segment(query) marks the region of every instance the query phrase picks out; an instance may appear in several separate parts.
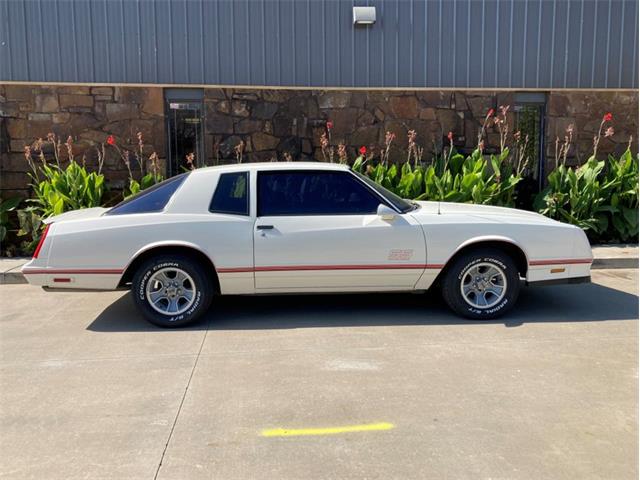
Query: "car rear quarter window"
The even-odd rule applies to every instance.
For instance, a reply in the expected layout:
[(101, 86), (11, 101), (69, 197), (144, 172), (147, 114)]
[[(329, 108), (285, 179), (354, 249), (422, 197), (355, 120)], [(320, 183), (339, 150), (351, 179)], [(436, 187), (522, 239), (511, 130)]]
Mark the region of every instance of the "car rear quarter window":
[(260, 172), (258, 178), (258, 199), (259, 205), (258, 216), (297, 215), (342, 215), (375, 214), (381, 201), (372, 192), (348, 172), (322, 171), (276, 171), (272, 172)]
[(168, 179), (144, 190), (138, 194), (121, 202), (106, 213), (106, 215), (113, 215), (143, 213), (148, 213), (162, 211), (166, 206), (173, 195), (182, 184), (189, 173), (185, 173)]
[(214, 213), (244, 215), (249, 216), (249, 194), (248, 190), (249, 186), (249, 177), (248, 172), (235, 172), (221, 174), (213, 196), (211, 202), (209, 210)]

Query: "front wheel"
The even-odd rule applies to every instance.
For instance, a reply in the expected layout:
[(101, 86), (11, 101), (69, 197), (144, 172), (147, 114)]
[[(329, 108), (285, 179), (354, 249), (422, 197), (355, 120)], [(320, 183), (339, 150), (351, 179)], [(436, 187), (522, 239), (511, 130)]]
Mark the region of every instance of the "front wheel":
[(442, 294), (445, 301), (454, 312), (469, 319), (480, 320), (497, 318), (506, 313), (515, 305), (520, 289), (520, 277), (514, 261), (510, 256), (498, 250), (486, 249), (479, 249), (462, 255), (447, 269), (442, 286)]
[(196, 262), (189, 257), (178, 255), (162, 255), (148, 260), (142, 264), (133, 277), (132, 286), (132, 293), (136, 305), (139, 309), (151, 323), (164, 328), (180, 327), (192, 322), (206, 312), (213, 298), (213, 286), (205, 270)]

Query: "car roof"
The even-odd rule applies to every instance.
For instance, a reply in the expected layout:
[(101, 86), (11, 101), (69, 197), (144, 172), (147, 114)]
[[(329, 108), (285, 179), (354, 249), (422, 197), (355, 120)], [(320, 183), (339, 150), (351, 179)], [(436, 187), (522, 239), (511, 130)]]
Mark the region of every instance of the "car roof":
[(349, 170), (349, 165), (331, 163), (315, 162), (258, 162), (254, 163), (244, 163), (223, 165), (200, 168), (190, 172), (193, 174), (215, 171), (222, 172), (244, 171), (253, 170), (259, 171), (270, 170), (318, 170), (341, 171)]

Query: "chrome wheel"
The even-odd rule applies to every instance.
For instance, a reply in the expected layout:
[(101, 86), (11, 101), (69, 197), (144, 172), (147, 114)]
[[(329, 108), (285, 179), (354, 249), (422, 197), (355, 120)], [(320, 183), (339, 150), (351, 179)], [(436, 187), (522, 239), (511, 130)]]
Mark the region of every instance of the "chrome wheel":
[(183, 313), (189, 309), (193, 304), (195, 299), (195, 284), (191, 276), (181, 269), (169, 267), (161, 269), (154, 273), (149, 280), (146, 287), (146, 298), (150, 306), (159, 313), (166, 315), (178, 315)]
[(466, 303), (475, 308), (486, 309), (493, 307), (499, 303), (504, 297), (506, 293), (507, 287), (506, 275), (502, 269), (496, 265), (491, 263), (478, 263), (468, 268), (461, 276), (462, 280), (460, 284), (461, 293)]

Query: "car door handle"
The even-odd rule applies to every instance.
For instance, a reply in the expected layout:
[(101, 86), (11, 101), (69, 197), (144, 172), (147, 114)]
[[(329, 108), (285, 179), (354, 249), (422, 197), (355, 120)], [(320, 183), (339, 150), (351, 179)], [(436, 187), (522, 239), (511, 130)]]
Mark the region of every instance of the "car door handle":
[(270, 230), (274, 229), (274, 226), (272, 225), (259, 225), (255, 228), (257, 228), (257, 230)]

